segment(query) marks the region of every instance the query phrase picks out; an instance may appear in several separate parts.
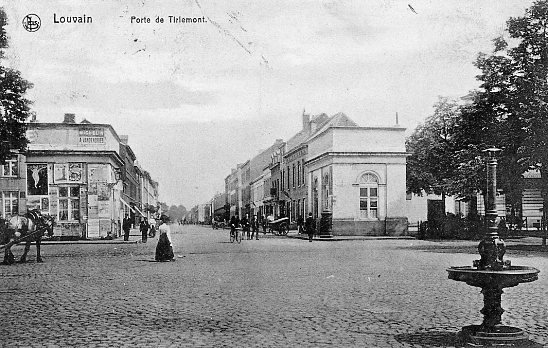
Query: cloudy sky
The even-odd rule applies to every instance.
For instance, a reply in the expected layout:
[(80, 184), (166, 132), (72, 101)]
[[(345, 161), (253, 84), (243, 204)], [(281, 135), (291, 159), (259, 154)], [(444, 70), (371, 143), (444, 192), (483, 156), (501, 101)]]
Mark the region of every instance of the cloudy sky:
[[(224, 179), (232, 167), (247, 160), (279, 138), (287, 139), (300, 130), (302, 109), (312, 114), (343, 112), (362, 126), (394, 124), (396, 111), (401, 124), (410, 131), (430, 113), (438, 95), (458, 98), (477, 86), (473, 62), (478, 52), (492, 52), (491, 40), (504, 33), (505, 23), (510, 16), (521, 16), (532, 1), (377, 0), (335, 1), (254, 0), (244, 1), (176, 0), (156, 1), (147, 0), (71, 1), (7, 0), (3, 6), (8, 14), (10, 46), (7, 64), (20, 70), (25, 78), (35, 84), (29, 95), (40, 122), (61, 122), (64, 113), (76, 113), (78, 122), (84, 118), (96, 123), (111, 123), (119, 134), (127, 134), (140, 163), (160, 184), (160, 199), (170, 204), (183, 204), (188, 207), (205, 201), (224, 189)], [(24, 16), (30, 13), (38, 14), (43, 26), (36, 32), (26, 32), (21, 23)], [(94, 20), (91, 24), (55, 24), (54, 15), (58, 19), (63, 16), (89, 16)], [(169, 16), (205, 17), (206, 23), (182, 24), (169, 23)], [(133, 18), (150, 17), (150, 23), (131, 23)], [(164, 23), (155, 23), (158, 16), (164, 18)]]

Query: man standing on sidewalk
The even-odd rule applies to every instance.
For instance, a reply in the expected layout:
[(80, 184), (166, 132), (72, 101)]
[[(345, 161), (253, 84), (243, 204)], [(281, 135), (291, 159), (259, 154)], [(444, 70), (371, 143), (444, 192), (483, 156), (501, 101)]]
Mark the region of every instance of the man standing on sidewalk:
[(140, 223), (140, 230), (142, 238), (142, 243), (146, 243), (147, 241), (149, 226), (147, 219), (148, 218), (143, 218)]
[(240, 223), (242, 227), (243, 231), (241, 232), (243, 233), (242, 237), (243, 237), (245, 233), (247, 240), (250, 240), (250, 225), (248, 215), (247, 213), (243, 218)]
[(311, 212), (310, 211), (308, 218), (306, 219), (305, 226), (306, 233), (307, 233), (309, 238), (309, 242), (312, 242), (314, 233), (315, 233), (316, 223), (315, 219), (313, 217)]
[(124, 241), (128, 241), (131, 227), (131, 222), (127, 215), (124, 217), (122, 227), (124, 234)]

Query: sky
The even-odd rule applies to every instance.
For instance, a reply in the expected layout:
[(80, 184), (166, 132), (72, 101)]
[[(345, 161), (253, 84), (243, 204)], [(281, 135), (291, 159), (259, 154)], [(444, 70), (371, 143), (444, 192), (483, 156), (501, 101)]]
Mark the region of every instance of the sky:
[[(6, 0), (3, 6), (8, 15), (9, 47), (5, 64), (21, 71), (23, 77), (35, 85), (28, 93), (39, 122), (62, 122), (64, 113), (75, 113), (77, 122), (85, 118), (91, 122), (112, 124), (117, 133), (127, 135), (140, 164), (160, 185), (160, 200), (169, 204), (183, 204), (188, 208), (211, 199), (215, 193), (224, 191), (224, 179), (236, 165), (251, 158), (280, 138), (287, 140), (301, 129), (303, 109), (312, 114), (343, 112), (361, 126), (392, 126), (397, 121), (410, 132), (433, 112), (433, 104), (442, 96), (458, 99), (479, 86), (475, 78), (479, 71), (472, 65), (479, 52), (492, 53), (492, 39), (504, 34), (507, 18), (521, 16), (533, 1), (493, 0), (462, 1), (442, 0), (273, 1), (143, 0), (73, 1)], [(25, 30), (21, 21), (28, 14), (37, 14), (41, 20), (41, 28), (33, 33)], [(58, 23), (61, 17), (83, 16), (92, 17), (92, 23)], [(170, 16), (205, 18), (204, 23), (170, 23)]]

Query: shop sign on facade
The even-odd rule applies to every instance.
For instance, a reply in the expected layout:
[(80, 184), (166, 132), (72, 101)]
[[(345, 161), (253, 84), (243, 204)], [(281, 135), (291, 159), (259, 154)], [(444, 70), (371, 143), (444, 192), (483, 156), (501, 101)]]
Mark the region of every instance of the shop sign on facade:
[(104, 128), (79, 128), (79, 143), (81, 144), (88, 145), (105, 144)]

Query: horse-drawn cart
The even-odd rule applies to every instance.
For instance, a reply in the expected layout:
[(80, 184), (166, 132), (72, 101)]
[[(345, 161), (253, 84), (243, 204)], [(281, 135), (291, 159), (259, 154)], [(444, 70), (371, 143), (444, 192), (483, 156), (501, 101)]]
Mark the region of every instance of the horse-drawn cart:
[(284, 217), (276, 220), (269, 221), (268, 224), (268, 231), (276, 235), (287, 235), (287, 234), (289, 230), (289, 219), (288, 217)]

